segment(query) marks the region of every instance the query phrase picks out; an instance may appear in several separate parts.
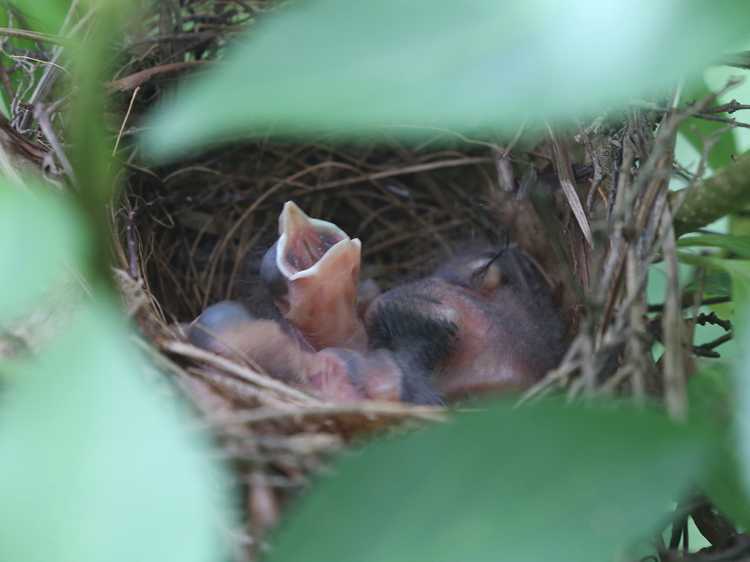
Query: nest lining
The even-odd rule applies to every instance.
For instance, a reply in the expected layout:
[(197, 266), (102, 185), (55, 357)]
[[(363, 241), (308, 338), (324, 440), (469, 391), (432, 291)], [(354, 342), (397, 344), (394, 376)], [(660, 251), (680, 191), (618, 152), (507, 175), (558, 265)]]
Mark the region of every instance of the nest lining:
[[(309, 145), (276, 145), (258, 144), (217, 151), (208, 158), (154, 175), (138, 172), (130, 174), (124, 211), (126, 236), (138, 236), (140, 252), (136, 259), (148, 286), (165, 312), (165, 321), (189, 321), (210, 303), (229, 298), (247, 301), (251, 307), (262, 307), (267, 297), (257, 283), (257, 270), (261, 256), (277, 236), (277, 219), (284, 201), (295, 200), (310, 216), (331, 221), (363, 242), (363, 279), (372, 278), (382, 287), (426, 273), (438, 257), (452, 254), (459, 240), (500, 239), (504, 231), (493, 209), (498, 189), (488, 152), (396, 150), (346, 151)], [(133, 278), (133, 256), (127, 256)]]

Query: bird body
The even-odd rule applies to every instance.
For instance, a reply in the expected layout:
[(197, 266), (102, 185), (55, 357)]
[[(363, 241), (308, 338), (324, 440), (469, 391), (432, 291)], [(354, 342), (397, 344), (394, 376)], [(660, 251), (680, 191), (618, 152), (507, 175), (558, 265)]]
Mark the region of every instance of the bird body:
[(403, 374), (389, 352), (378, 351), (365, 353), (346, 348), (326, 348), (317, 351), (308, 346), (303, 345), (297, 337), (276, 320), (257, 319), (240, 303), (233, 301), (222, 301), (207, 308), (191, 325), (188, 331), (188, 339), (195, 345), (226, 357), (251, 362), (275, 377), (289, 384), (310, 392), (323, 399), (334, 402), (345, 402), (366, 399), (401, 401), (401, 384)]
[[(285, 321), (256, 319), (238, 303), (224, 301), (206, 309), (193, 324), (188, 335), (194, 344), (225, 355), (239, 354), (280, 379), (306, 389), (324, 399), (337, 402), (370, 399), (436, 404), (484, 393), (523, 389), (533, 384), (558, 363), (565, 350), (565, 326), (556, 307), (549, 282), (536, 262), (516, 246), (478, 246), (442, 264), (433, 274), (382, 293), (372, 287), (359, 286), (360, 244), (331, 223), (308, 218), (294, 203), (286, 203), (280, 219), (280, 237), (265, 255), (260, 271)], [(358, 307), (358, 296), (367, 303)]]
[[(557, 364), (565, 350), (565, 328), (543, 274), (530, 257), (516, 247), (506, 247), (499, 251), (491, 248), (478, 250), (449, 261), (429, 277), (396, 288), (381, 295), (368, 310), (366, 321), (368, 328), (378, 314), (384, 313), (398, 316), (399, 311), (422, 315), (426, 318), (455, 325), (452, 343), (432, 367), (430, 378), (437, 392), (446, 399), (454, 399), (489, 391), (517, 390), (531, 385)], [(387, 347), (398, 348), (399, 342), (386, 342)]]

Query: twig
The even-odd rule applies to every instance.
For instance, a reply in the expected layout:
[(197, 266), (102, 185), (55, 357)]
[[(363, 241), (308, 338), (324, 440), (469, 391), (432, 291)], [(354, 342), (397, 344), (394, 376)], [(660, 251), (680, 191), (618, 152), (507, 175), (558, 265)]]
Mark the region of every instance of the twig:
[(750, 153), (746, 153), (711, 177), (703, 180), (691, 188), (687, 188), (670, 193), (670, 200), (673, 204), (679, 198), (684, 198), (681, 208), (675, 215), (675, 227), (678, 235), (682, 233), (689, 232), (711, 223), (723, 216), (743, 206), (750, 198)]
[(106, 84), (107, 89), (113, 92), (116, 91), (124, 92), (138, 88), (143, 84), (158, 75), (176, 73), (185, 69), (208, 64), (210, 61), (199, 60), (195, 61), (187, 61), (165, 64), (139, 71), (122, 78), (108, 82)]
[(707, 313), (702, 313), (696, 316), (696, 323), (704, 326), (708, 324), (720, 326), (722, 328), (726, 331), (730, 331), (733, 329), (732, 322), (728, 320), (724, 320), (718, 317), (715, 312)]
[[(731, 302), (732, 298), (731, 296), (721, 296), (717, 297), (713, 297), (704, 299), (701, 301), (701, 305), (709, 305), (722, 304)], [(690, 293), (685, 293), (681, 303), (681, 308), (687, 308), (693, 306), (693, 295)], [(664, 310), (664, 304), (654, 304), (648, 306), (648, 313), (658, 313)]]
[[(63, 53), (63, 47), (62, 45), (55, 48), (49, 65), (46, 66), (43, 74), (38, 82), (27, 103), (33, 107), (42, 100), (51, 89), (59, 74), (57, 70), (57, 64)], [(69, 27), (73, 19), (73, 15), (77, 9), (80, 0), (72, 0), (60, 31), (65, 32)], [(67, 34), (68, 37), (72, 36), (85, 25), (95, 12), (94, 7), (73, 26)], [(29, 111), (23, 111), (17, 122), (19, 131), (26, 130), (31, 114)]]
[(409, 418), (430, 421), (445, 421), (447, 412), (443, 407), (417, 406), (386, 402), (360, 402), (355, 404), (335, 404), (310, 407), (298, 407), (292, 410), (288, 409), (282, 410), (271, 408), (262, 408), (232, 414), (227, 417), (211, 420), (223, 425), (236, 424), (254, 424), (275, 421), (291, 420), (298, 421), (320, 418), (328, 418), (336, 416), (355, 416), (369, 419), (386, 418)]
[(120, 127), (113, 150), (112, 155), (115, 156), (117, 152), (122, 136), (128, 120), (131, 114), (135, 100), (140, 90), (140, 85), (134, 90), (129, 103), (127, 110)]
[[(696, 354), (704, 354), (707, 352), (712, 351), (716, 348), (733, 339), (734, 335), (731, 331), (715, 339), (710, 342), (692, 347)], [(710, 357), (718, 357), (718, 354), (711, 354)]]
[(135, 215), (135, 210), (129, 209), (127, 210), (126, 229), (126, 234), (128, 253), (128, 269), (130, 276), (133, 280), (137, 280), (139, 276), (137, 261), (137, 254), (138, 256), (135, 231), (135, 227), (133, 219)]
[(574, 215), (584, 237), (590, 246), (593, 246), (593, 240), (589, 222), (575, 187), (569, 154), (556, 137), (552, 128), (547, 123), (547, 129), (553, 148), (555, 159), (554, 158), (555, 166), (563, 192)]
[(681, 302), (679, 280), (679, 270), (674, 232), (672, 226), (671, 213), (669, 209), (665, 209), (662, 228), (665, 232), (662, 245), (664, 254), (667, 273), (667, 293), (662, 324), (665, 350), (664, 355), (664, 373), (665, 401), (668, 411), (673, 418), (679, 420), (684, 420), (687, 414), (687, 396), (684, 354), (683, 323), (681, 316)]
[(743, 104), (739, 103), (736, 99), (732, 99), (730, 102), (705, 109), (702, 114), (719, 113), (727, 113), (731, 114), (737, 111), (742, 110), (746, 110), (750, 109), (750, 104)]
[(4, 27), (0, 27), (0, 35), (3, 35), (36, 41), (52, 43), (59, 45), (66, 45), (70, 43), (68, 39), (54, 35), (19, 29)]
[(281, 382), (253, 371), (225, 358), (176, 340), (167, 340), (159, 343), (166, 351), (192, 359), (202, 361), (219, 368), (245, 381), (266, 389), (271, 390), (289, 398), (300, 401), (304, 404), (322, 404), (318, 400)]
[(727, 118), (709, 114), (703, 113), (696, 113), (693, 117), (705, 120), (716, 122), (724, 123), (729, 125), (733, 127), (744, 128), (750, 128), (750, 124), (738, 121), (734, 118)]
[[(447, 168), (480, 164), (489, 164), (494, 163), (494, 159), (487, 157), (464, 157), (452, 159), (442, 160), (434, 162), (399, 167), (379, 172), (368, 174), (364, 174), (356, 177), (328, 182), (306, 189), (307, 193), (312, 191), (317, 192), (330, 190), (361, 183), (373, 182), (397, 176), (413, 174)], [(295, 174), (294, 178), (301, 176)]]
[(34, 108), (34, 117), (36, 118), (42, 132), (52, 148), (64, 171), (73, 186), (77, 186), (76, 177), (72, 166), (65, 153), (61, 143), (57, 137), (50, 121), (48, 112), (41, 104), (37, 104)]

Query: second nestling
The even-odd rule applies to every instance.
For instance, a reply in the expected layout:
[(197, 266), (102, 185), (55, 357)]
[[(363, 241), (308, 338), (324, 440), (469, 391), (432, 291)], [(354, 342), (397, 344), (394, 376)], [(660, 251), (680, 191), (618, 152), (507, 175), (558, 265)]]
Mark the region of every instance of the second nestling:
[(516, 246), (493, 247), (486, 244), (449, 261), (428, 276), (377, 295), (370, 280), (360, 286), (361, 244), (332, 223), (308, 217), (292, 202), (286, 202), (279, 220), (279, 238), (262, 259), (261, 274), (281, 315), (279, 320), (257, 319), (239, 302), (223, 301), (207, 308), (192, 324), (188, 336), (194, 344), (223, 355), (248, 357), (272, 375), (327, 400), (340, 402), (367, 399), (437, 404), (482, 394), (529, 388), (557, 365), (566, 349), (566, 332), (547, 279), (535, 261)]

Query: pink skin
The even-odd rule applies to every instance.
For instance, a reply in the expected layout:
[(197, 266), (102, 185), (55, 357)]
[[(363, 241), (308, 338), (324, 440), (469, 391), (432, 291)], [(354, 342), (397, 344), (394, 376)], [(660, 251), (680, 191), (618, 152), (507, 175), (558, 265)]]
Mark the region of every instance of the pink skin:
[(324, 400), (332, 402), (352, 402), (368, 399), (372, 400), (399, 401), (403, 374), (387, 352), (364, 353), (340, 348), (327, 348), (316, 352), (303, 349), (294, 338), (282, 330), (280, 325), (272, 320), (248, 319), (223, 323), (219, 321), (208, 338), (201, 342), (202, 347), (229, 358), (242, 358), (257, 365), (272, 376), (311, 393)]
[(369, 326), (379, 307), (390, 302), (410, 309), (430, 318), (448, 320), (457, 328), (453, 349), (438, 364), (431, 377), (432, 383), (443, 398), (449, 401), (488, 392), (496, 393), (526, 388), (538, 381), (548, 370), (556, 365), (565, 350), (563, 325), (552, 301), (550, 289), (542, 273), (527, 256), (517, 249), (510, 248), (495, 261), (481, 252), (474, 257), (469, 253), (447, 263), (433, 276), (397, 288), (376, 299), (367, 312), (365, 320)]
[(304, 336), (314, 348), (341, 347), (363, 351), (367, 348), (367, 336), (357, 310), (357, 296), (361, 258), (361, 245), (359, 240), (350, 238), (332, 223), (310, 218), (292, 202), (286, 202), (279, 221), (280, 238), (277, 244), (276, 267), (287, 282), (287, 293), (276, 298), (276, 305), (282, 313)]
[[(527, 388), (557, 364), (565, 349), (565, 331), (544, 276), (531, 259), (512, 247), (487, 258), (487, 252), (463, 254), (458, 260), (452, 260), (430, 277), (379, 294), (377, 287), (360, 287), (360, 297), (367, 302), (358, 312), (356, 292), (359, 268), (359, 252), (338, 254), (335, 247), (347, 249), (348, 237), (330, 239), (331, 233), (341, 236), (340, 231), (307, 228), (303, 220), (296, 226), (288, 224), (300, 218), (282, 219), (282, 228), (292, 242), (281, 244), (281, 272), (289, 289), (276, 301), (294, 329), (285, 330), (277, 321), (254, 319), (236, 303), (220, 303), (206, 310), (196, 325), (212, 326), (211, 338), (190, 338), (197, 344), (226, 356), (250, 359), (271, 375), (334, 403), (367, 399), (400, 401), (402, 395), (411, 400), (421, 400), (422, 390), (415, 391), (415, 382), (426, 385), (438, 397), (451, 401), (487, 392), (500, 392)], [(427, 319), (429, 328), (435, 323), (456, 327), (450, 341), (438, 346), (430, 344), (440, 340), (440, 333), (422, 332), (422, 319)], [(386, 349), (366, 351), (367, 337), (359, 315), (363, 315), (374, 337), (397, 333), (396, 339), (379, 340)], [(335, 268), (328, 277), (317, 275), (344, 255), (344, 273)], [(316, 243), (324, 249), (322, 258), (308, 249)], [(329, 291), (324, 279), (344, 280)], [(425, 359), (423, 345), (436, 357)], [(408, 324), (417, 315), (418, 324)], [(315, 220), (304, 218), (315, 227)]]
[(444, 307), (455, 312), (458, 322), (457, 345), (454, 351), (443, 364), (439, 376), (435, 377), (435, 385), (442, 395), (450, 399), (490, 391), (495, 392), (521, 388), (534, 378), (533, 366), (520, 355), (517, 347), (504, 343), (514, 341), (514, 332), (518, 327), (511, 324), (524, 315), (516, 302), (511, 301), (501, 308), (495, 307), (493, 301), (472, 290), (439, 282), (435, 290)]

